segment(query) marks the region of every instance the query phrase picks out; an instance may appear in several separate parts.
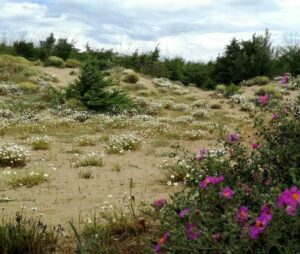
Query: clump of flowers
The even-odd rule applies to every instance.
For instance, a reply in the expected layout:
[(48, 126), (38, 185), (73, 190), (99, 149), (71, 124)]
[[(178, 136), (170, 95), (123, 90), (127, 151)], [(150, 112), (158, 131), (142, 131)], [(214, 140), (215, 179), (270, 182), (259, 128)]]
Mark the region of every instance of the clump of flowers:
[(179, 217), (182, 219), (187, 216), (191, 209), (189, 208), (186, 208), (182, 209), (179, 213)]
[(207, 149), (205, 148), (201, 148), (199, 151), (199, 152), (196, 158), (199, 162), (200, 161), (204, 160), (207, 153)]
[(260, 147), (260, 144), (256, 143), (254, 143), (250, 146), (252, 146), (252, 149), (256, 150), (257, 149)]
[(125, 152), (126, 151), (134, 151), (139, 149), (143, 143), (142, 139), (141, 139), (134, 134), (135, 133), (129, 133), (131, 134), (126, 134), (116, 135), (110, 136), (107, 144), (105, 148), (108, 153), (117, 154), (121, 154)]
[(280, 84), (283, 85), (287, 84), (289, 81), (289, 75), (285, 74), (281, 77), (280, 82)]
[(26, 165), (29, 160), (29, 153), (24, 147), (14, 144), (11, 144), (7, 145), (0, 145), (0, 166), (20, 167), (24, 167)]
[(240, 135), (238, 133), (234, 132), (230, 134), (227, 139), (227, 143), (231, 144), (236, 143), (238, 143), (240, 140)]
[(206, 189), (208, 185), (215, 185), (220, 183), (225, 180), (224, 176), (212, 177), (214, 176), (208, 176), (200, 183), (200, 187), (203, 189)]
[(249, 209), (245, 206), (241, 206), (238, 210), (236, 214), (236, 221), (240, 223), (244, 223), (248, 221), (249, 217)]
[(234, 195), (234, 192), (230, 187), (226, 187), (222, 189), (220, 193), (220, 196), (222, 196), (227, 199), (232, 199)]
[(262, 234), (269, 225), (272, 219), (272, 214), (270, 209), (268, 205), (264, 205), (261, 211), (261, 214), (255, 219), (255, 223), (254, 225), (250, 227), (249, 233), (249, 237), (252, 239), (256, 239), (258, 238), (260, 234)]
[(196, 240), (200, 237), (202, 233), (197, 229), (197, 225), (194, 223), (188, 223), (185, 227), (186, 234), (189, 240)]
[(297, 212), (297, 208), (299, 204), (300, 206), (300, 189), (299, 189), (295, 186), (294, 186), (289, 189), (284, 190), (278, 199), (277, 204), (277, 205), (279, 208), (283, 208), (286, 212), (288, 214), (292, 216), (295, 216)]
[(154, 205), (156, 209), (160, 210), (166, 203), (167, 202), (166, 199), (162, 198), (160, 199), (156, 199), (158, 200), (154, 201)]
[(161, 252), (162, 248), (162, 246), (168, 242), (170, 237), (170, 233), (168, 232), (167, 232), (161, 237), (163, 238), (160, 238), (154, 248), (154, 251), (157, 253)]
[(268, 105), (269, 101), (270, 98), (268, 94), (263, 95), (259, 96), (259, 97), (258, 101), (261, 106), (265, 106)]

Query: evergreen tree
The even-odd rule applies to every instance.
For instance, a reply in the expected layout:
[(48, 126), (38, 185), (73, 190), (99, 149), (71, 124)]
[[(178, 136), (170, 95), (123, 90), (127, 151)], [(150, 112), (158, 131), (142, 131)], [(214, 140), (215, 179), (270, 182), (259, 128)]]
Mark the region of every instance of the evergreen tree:
[(81, 68), (81, 73), (78, 80), (67, 88), (66, 93), (66, 98), (75, 98), (81, 102), (87, 108), (97, 111), (105, 111), (118, 112), (130, 108), (132, 105), (132, 101), (126, 94), (116, 90), (111, 91), (108, 89), (110, 85), (109, 81), (105, 80), (102, 74), (98, 69), (99, 63), (94, 59), (89, 59)]

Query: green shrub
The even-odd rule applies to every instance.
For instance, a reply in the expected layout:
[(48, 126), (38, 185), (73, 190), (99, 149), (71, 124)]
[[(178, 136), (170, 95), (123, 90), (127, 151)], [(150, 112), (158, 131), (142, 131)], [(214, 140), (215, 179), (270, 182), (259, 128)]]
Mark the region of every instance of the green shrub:
[(93, 177), (93, 175), (92, 170), (80, 170), (78, 174), (79, 178), (88, 179), (94, 178)]
[(67, 59), (65, 63), (65, 66), (69, 68), (76, 68), (80, 67), (80, 62), (74, 59)]
[(38, 137), (39, 136), (35, 137), (34, 137), (29, 140), (30, 145), (31, 143), (32, 149), (33, 150), (49, 150), (50, 148), (50, 138), (49, 140), (48, 136), (42, 136)]
[(215, 89), (218, 93), (225, 94), (226, 88), (225, 84), (218, 84)]
[(82, 107), (82, 103), (78, 100), (74, 98), (73, 98), (66, 100), (64, 105), (69, 108), (72, 109), (76, 109)]
[(268, 77), (264, 76), (258, 76), (256, 77), (246, 81), (245, 84), (245, 85), (249, 86), (258, 85), (265, 85), (269, 83), (270, 83), (270, 79)]
[(227, 85), (225, 91), (224, 95), (225, 97), (229, 97), (233, 95), (238, 93), (240, 90), (240, 86), (236, 85), (232, 83), (228, 86)]
[(268, 85), (263, 87), (258, 90), (255, 94), (258, 95), (263, 95), (268, 94), (273, 96), (273, 97), (278, 99), (282, 98), (282, 96), (281, 92), (277, 90), (277, 86), (274, 84), (270, 84)]
[(124, 78), (124, 80), (125, 82), (134, 84), (138, 82), (139, 81), (139, 77), (138, 74), (134, 73), (135, 72), (131, 72), (127, 74), (126, 75)]
[(19, 85), (19, 86), (24, 92), (31, 93), (37, 92), (39, 88), (39, 86), (31, 82), (27, 81), (28, 82), (23, 82), (17, 85)]
[(50, 56), (47, 60), (46, 65), (53, 66), (59, 68), (63, 68), (65, 67), (65, 63), (63, 59), (56, 56)]

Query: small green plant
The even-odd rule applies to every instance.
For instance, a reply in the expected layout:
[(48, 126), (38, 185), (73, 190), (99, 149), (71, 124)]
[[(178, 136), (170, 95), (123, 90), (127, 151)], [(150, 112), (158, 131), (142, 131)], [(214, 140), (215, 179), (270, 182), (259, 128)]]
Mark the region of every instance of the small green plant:
[(80, 170), (78, 173), (79, 178), (88, 179), (89, 179), (93, 178), (93, 174), (92, 170)]
[(75, 161), (75, 167), (79, 167), (96, 166), (100, 167), (104, 166), (104, 162), (103, 157), (105, 156), (101, 154), (97, 154), (92, 152), (93, 153), (89, 153), (79, 158), (76, 158)]
[(19, 87), (26, 93), (32, 93), (37, 92), (39, 88), (38, 85), (35, 84), (31, 82), (26, 81), (28, 82), (23, 82), (19, 84)]
[(134, 84), (138, 82), (139, 81), (139, 77), (138, 74), (134, 73), (135, 72), (131, 72), (125, 75), (127, 76), (124, 77), (124, 81), (128, 83)]
[(122, 166), (119, 162), (115, 162), (112, 167), (112, 171), (116, 172), (120, 172), (122, 170)]
[(63, 68), (65, 67), (65, 63), (63, 59), (59, 57), (55, 56), (50, 56), (47, 60), (46, 65), (53, 66), (59, 68)]
[(224, 84), (218, 84), (215, 89), (218, 93), (225, 94), (226, 89), (226, 85)]
[(29, 188), (40, 184), (49, 181), (49, 174), (46, 173), (42, 170), (34, 170), (30, 172), (26, 172), (26, 174), (18, 174), (13, 176), (9, 179), (8, 184), (14, 188), (25, 186)]
[(77, 143), (78, 141), (79, 146), (95, 146), (97, 143), (97, 139), (95, 137), (89, 136), (84, 136), (76, 138)]
[(74, 59), (67, 59), (65, 63), (65, 66), (69, 68), (76, 68), (80, 67), (80, 62)]
[(31, 138), (29, 142), (30, 142), (31, 145), (33, 150), (49, 150), (50, 148), (50, 140), (47, 136), (43, 136), (41, 137), (35, 137)]
[(213, 109), (220, 109), (221, 108), (221, 104), (217, 103), (212, 103), (214, 104), (211, 104), (210, 108)]

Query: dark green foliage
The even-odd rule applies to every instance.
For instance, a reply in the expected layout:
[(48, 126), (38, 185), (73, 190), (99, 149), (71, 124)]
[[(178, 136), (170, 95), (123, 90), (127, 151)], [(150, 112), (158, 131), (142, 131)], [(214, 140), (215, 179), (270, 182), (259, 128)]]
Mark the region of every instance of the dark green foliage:
[(50, 56), (57, 56), (65, 60), (69, 58), (83, 62), (91, 58), (97, 59), (97, 66), (100, 71), (119, 66), (132, 69), (137, 72), (156, 77), (162, 77), (181, 82), (185, 85), (194, 84), (198, 87), (212, 89), (219, 83), (223, 83), (227, 85), (231, 83), (240, 84), (240, 82), (259, 76), (274, 77), (287, 72), (293, 75), (300, 74), (300, 46), (296, 43), (292, 43), (284, 47), (280, 47), (275, 51), (270, 42), (270, 35), (268, 31), (262, 36), (253, 35), (251, 39), (240, 41), (234, 38), (225, 48), (225, 52), (215, 60), (207, 63), (186, 61), (182, 57), (168, 58), (163, 59), (160, 55), (160, 51), (158, 46), (152, 51), (140, 53), (137, 49), (134, 53), (125, 55), (117, 53), (112, 50), (100, 49), (102, 50), (92, 49), (87, 43), (85, 51), (81, 52), (74, 46), (74, 42), (64, 38), (58, 39), (51, 33), (44, 41), (40, 41), (38, 47), (34, 43), (23, 40), (15, 42), (13, 45), (8, 45), (5, 40), (0, 43), (0, 53), (20, 55), (30, 59), (30, 60), (41, 59), (45, 64)]
[(105, 111), (118, 112), (127, 109), (131, 107), (132, 103), (130, 99), (126, 94), (116, 90), (110, 91), (108, 88), (110, 84), (108, 80), (105, 80), (102, 74), (98, 69), (98, 63), (96, 59), (91, 59), (86, 62), (81, 68), (81, 73), (78, 80), (73, 84), (68, 87), (66, 91), (66, 97), (69, 99), (74, 98), (82, 102), (84, 106), (90, 109), (97, 111)]
[(224, 93), (225, 98), (226, 97), (229, 97), (239, 92), (240, 88), (241, 87), (236, 85), (232, 83), (228, 86), (227, 85)]
[(60, 38), (62, 39), (58, 39), (55, 46), (53, 51), (54, 55), (55, 55), (63, 59), (64, 61), (68, 59), (70, 56), (73, 50), (75, 50), (73, 42), (69, 43), (67, 39), (65, 38)]
[(55, 45), (56, 40), (53, 33), (51, 33), (46, 39), (45, 41), (40, 41), (39, 50), (39, 57), (41, 60), (45, 60), (51, 55), (53, 55), (53, 52)]
[(13, 45), (14, 53), (19, 56), (22, 56), (28, 59), (36, 59), (36, 50), (33, 43), (31, 42), (27, 42), (24, 40), (20, 40), (22, 41), (17, 41), (13, 43)]
[(279, 48), (277, 52), (277, 56), (274, 60), (273, 63), (274, 67), (274, 71), (276, 74), (279, 73), (283, 73), (288, 72), (292, 74), (294, 76), (296, 76), (300, 74), (300, 45), (296, 43), (295, 44), (289, 45), (288, 46)]
[(264, 36), (257, 36), (254, 34), (251, 40), (243, 41), (239, 42), (239, 40), (233, 39), (230, 44), (226, 47), (224, 55), (217, 58), (213, 74), (213, 76), (216, 82), (229, 84), (230, 83), (240, 83), (241, 81), (249, 79), (256, 76), (266, 76), (270, 75), (271, 71), (271, 64), (273, 51), (272, 50), (270, 42), (270, 35), (267, 30)]

